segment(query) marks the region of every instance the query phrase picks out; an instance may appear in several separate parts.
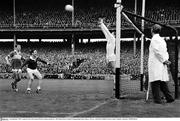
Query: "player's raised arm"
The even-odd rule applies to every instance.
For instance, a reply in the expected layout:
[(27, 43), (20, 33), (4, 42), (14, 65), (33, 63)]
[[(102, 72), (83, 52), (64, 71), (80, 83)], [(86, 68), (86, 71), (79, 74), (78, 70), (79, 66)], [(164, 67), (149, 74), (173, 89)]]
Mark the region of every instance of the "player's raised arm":
[(8, 65), (11, 65), (10, 60), (14, 55), (14, 51), (10, 52), (5, 58), (5, 59)]
[(112, 35), (108, 29), (103, 22), (103, 19), (100, 19), (100, 23), (99, 21), (100, 25), (100, 27), (106, 38), (109, 38), (111, 35), (112, 37)]

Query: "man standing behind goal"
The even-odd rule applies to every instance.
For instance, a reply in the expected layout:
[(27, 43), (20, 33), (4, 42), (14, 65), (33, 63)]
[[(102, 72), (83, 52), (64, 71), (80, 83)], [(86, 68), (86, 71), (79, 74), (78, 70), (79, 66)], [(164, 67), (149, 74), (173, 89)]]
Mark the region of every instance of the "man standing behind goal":
[(167, 46), (165, 40), (159, 35), (161, 31), (161, 26), (156, 24), (152, 27), (151, 31), (153, 38), (152, 36), (151, 42), (149, 48), (149, 55), (148, 66), (149, 78), (149, 82), (151, 82), (151, 85), (154, 102), (157, 103), (161, 104), (162, 103), (160, 93), (160, 91), (162, 91), (167, 101), (167, 103), (173, 102), (174, 101), (173, 97), (172, 97), (167, 85), (166, 82), (169, 81), (168, 71), (168, 67), (170, 63), (170, 61), (168, 61), (169, 57), (169, 55), (167, 51)]
[(26, 65), (28, 65), (27, 69), (27, 73), (29, 77), (28, 87), (27, 89), (27, 93), (30, 93), (31, 91), (31, 89), (32, 83), (34, 79), (34, 74), (39, 80), (39, 82), (37, 88), (36, 93), (38, 93), (42, 90), (41, 89), (42, 75), (41, 74), (37, 68), (37, 63), (38, 61), (44, 63), (44, 64), (48, 64), (48, 65), (50, 64), (45, 61), (41, 59), (37, 56), (37, 51), (35, 50), (31, 50), (30, 53), (30, 58), (27, 60), (25, 62), (22, 66), (21, 68), (22, 68)]

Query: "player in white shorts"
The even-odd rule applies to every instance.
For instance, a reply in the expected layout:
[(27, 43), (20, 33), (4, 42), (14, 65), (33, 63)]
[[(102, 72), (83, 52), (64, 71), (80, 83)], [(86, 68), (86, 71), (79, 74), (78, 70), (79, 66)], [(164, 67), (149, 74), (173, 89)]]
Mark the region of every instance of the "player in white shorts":
[(38, 78), (39, 82), (37, 88), (36, 93), (39, 93), (41, 90), (42, 76), (38, 69), (37, 68), (37, 63), (38, 61), (43, 63), (46, 64), (50, 64), (45, 61), (41, 59), (37, 56), (37, 51), (35, 50), (31, 50), (30, 52), (30, 56), (28, 60), (26, 60), (24, 64), (23, 64), (21, 68), (22, 68), (26, 65), (28, 65), (27, 69), (27, 73), (29, 77), (28, 87), (27, 89), (27, 93), (30, 93), (31, 92), (31, 88), (33, 80), (34, 80), (34, 76), (36, 76)]
[[(106, 48), (106, 60), (108, 65), (112, 70), (114, 74), (115, 72), (115, 62), (116, 58), (115, 51), (115, 33), (113, 32), (111, 33), (108, 29), (103, 22), (103, 19), (100, 19), (99, 24), (101, 25), (99, 25), (103, 33), (104, 34), (107, 41)], [(114, 80), (114, 86), (115, 84), (115, 78)]]

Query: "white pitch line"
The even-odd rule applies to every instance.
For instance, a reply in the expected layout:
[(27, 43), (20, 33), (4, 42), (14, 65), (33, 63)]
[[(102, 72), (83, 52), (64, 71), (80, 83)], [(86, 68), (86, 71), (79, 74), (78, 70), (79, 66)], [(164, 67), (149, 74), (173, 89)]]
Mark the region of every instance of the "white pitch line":
[(106, 101), (95, 106), (87, 110), (82, 111), (78, 112), (64, 113), (63, 111), (62, 113), (56, 112), (39, 112), (25, 111), (0, 111), (0, 113), (7, 113), (14, 114), (12, 113), (26, 114), (26, 113), (39, 114), (54, 115), (70, 115), (66, 117), (68, 118), (71, 117), (79, 116), (78, 115), (90, 112), (96, 109), (97, 109), (102, 106), (106, 104), (111, 101), (115, 100), (117, 99), (111, 99), (113, 100)]
[(106, 101), (95, 106), (87, 110), (82, 111), (80, 112), (76, 112), (72, 115), (71, 115), (66, 118), (70, 117), (74, 117), (77, 116), (81, 114), (87, 113), (99, 108), (100, 107), (106, 104), (111, 101), (112, 101), (111, 99), (110, 101)]

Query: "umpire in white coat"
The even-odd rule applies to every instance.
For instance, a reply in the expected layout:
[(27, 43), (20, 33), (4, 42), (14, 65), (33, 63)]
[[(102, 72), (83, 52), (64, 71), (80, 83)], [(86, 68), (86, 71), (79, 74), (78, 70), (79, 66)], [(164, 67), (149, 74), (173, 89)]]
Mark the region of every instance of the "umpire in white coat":
[(156, 24), (151, 28), (152, 37), (151, 42), (149, 48), (149, 53), (148, 66), (149, 78), (149, 82), (151, 82), (151, 85), (154, 102), (160, 104), (162, 103), (160, 93), (160, 91), (162, 91), (166, 99), (167, 103), (173, 102), (174, 100), (169, 90), (166, 82), (169, 81), (168, 68), (170, 61), (168, 61), (169, 57), (169, 55), (167, 51), (167, 46), (165, 40), (159, 35), (161, 31), (161, 26)]

